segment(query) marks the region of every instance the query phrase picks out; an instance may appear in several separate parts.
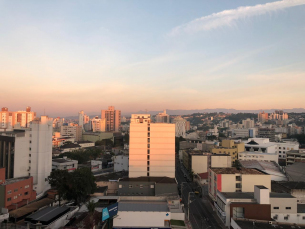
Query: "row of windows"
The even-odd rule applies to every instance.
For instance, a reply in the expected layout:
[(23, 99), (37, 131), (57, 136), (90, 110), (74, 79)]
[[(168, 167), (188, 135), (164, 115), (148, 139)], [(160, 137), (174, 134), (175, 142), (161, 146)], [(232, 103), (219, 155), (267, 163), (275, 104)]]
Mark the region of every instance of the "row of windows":
[[(291, 207), (286, 207), (287, 210), (291, 210)], [(279, 207), (273, 207), (273, 209), (279, 209)]]
[[(20, 194), (17, 196), (14, 196), (13, 199), (15, 199), (17, 199), (19, 195), (20, 196), (22, 196), (22, 194)], [(7, 201), (11, 201), (12, 199), (11, 197), (7, 198)], [(25, 196), (28, 195), (28, 192), (25, 192), (24, 194)]]
[[(12, 192), (12, 190), (8, 190), (7, 193), (7, 194), (11, 194)], [(26, 185), (24, 188), (27, 189), (25, 188), (29, 188), (29, 185)], [(18, 187), (17, 189), (14, 189), (14, 192), (17, 192), (18, 191)], [(22, 189), (22, 187), (19, 188)]]
[[(147, 187), (154, 188), (154, 185), (139, 185), (140, 188)], [(131, 188), (135, 187), (132, 185), (127, 186), (130, 188)], [(123, 185), (119, 185), (119, 188), (123, 188)], [(138, 186), (137, 184), (136, 186)]]

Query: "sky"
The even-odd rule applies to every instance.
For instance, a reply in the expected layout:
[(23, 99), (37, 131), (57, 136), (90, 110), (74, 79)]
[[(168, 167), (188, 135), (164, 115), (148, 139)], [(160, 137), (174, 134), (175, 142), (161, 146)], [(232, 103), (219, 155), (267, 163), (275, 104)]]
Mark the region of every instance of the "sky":
[(304, 108), (305, 86), (305, 0), (281, 0), (277, 1), (247, 0), (195, 0), (191, 1), (179, 0), (150, 1), (146, 0), (105, 0), (55, 0), (49, 1), (27, 0), (0, 0), (0, 107), (8, 107), (10, 111), (24, 110), (27, 105), (39, 114), (45, 113), (53, 117), (58, 116), (76, 115), (82, 109), (88, 114), (97, 113), (111, 105), (123, 112), (135, 112), (141, 110), (228, 108), (240, 109)]

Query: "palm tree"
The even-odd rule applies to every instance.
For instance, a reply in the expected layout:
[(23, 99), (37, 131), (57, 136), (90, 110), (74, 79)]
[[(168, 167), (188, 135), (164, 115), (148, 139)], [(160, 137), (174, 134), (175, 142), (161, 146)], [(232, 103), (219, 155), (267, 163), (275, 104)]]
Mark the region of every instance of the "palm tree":
[(89, 212), (91, 215), (95, 212), (96, 204), (94, 201), (90, 201), (86, 204), (86, 208), (87, 207)]

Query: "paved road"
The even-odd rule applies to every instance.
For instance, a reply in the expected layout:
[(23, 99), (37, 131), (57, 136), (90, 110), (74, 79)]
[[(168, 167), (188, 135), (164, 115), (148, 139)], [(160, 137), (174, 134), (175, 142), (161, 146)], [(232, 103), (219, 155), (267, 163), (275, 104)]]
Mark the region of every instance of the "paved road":
[[(215, 229), (221, 229), (224, 227), (219, 222), (216, 215), (215, 214), (209, 205), (208, 199), (206, 198), (209, 198), (205, 196), (204, 195), (203, 200), (196, 195), (191, 193), (190, 214), (190, 221), (193, 229), (204, 229), (208, 228)], [(181, 169), (179, 164), (176, 169), (176, 178), (179, 185), (181, 185), (183, 181), (184, 182), (182, 186), (182, 199), (184, 204), (186, 208), (184, 209), (188, 209), (188, 193), (193, 191), (190, 184), (186, 182), (185, 177), (184, 179), (184, 174)], [(187, 215), (187, 210), (186, 213)]]

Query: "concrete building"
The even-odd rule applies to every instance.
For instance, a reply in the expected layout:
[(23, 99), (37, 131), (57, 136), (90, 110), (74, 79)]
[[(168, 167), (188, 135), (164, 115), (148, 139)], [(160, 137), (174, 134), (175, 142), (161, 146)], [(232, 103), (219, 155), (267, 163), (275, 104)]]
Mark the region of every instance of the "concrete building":
[(250, 151), (252, 152), (245, 151), (247, 152), (242, 152), (238, 154), (238, 158), (241, 162), (241, 160), (246, 160), (263, 161), (271, 162), (273, 161), (277, 163), (278, 163), (278, 154), (276, 153), (271, 153), (255, 152)]
[(52, 119), (45, 116), (41, 116), (43, 117), (34, 119), (30, 124), (30, 128), (20, 129), (15, 129), (11, 131), (0, 132), (0, 166), (6, 168), (6, 179), (29, 176), (33, 176), (34, 190), (39, 194), (44, 193), (49, 187), (47, 180), (47, 178), (50, 174), (52, 166)]
[(258, 129), (258, 133), (257, 137), (260, 138), (270, 138), (268, 139), (272, 142), (275, 142), (275, 129), (273, 128), (260, 128)]
[(248, 138), (250, 135), (250, 130), (248, 129), (233, 129), (232, 132), (232, 138)]
[(175, 177), (175, 125), (166, 123), (150, 123), (150, 114), (133, 114), (131, 117), (130, 129), (129, 160), (129, 177), (152, 176), (165, 176), (173, 178)]
[(300, 181), (305, 182), (305, 176), (304, 163), (300, 162), (296, 162), (293, 164), (291, 164), (285, 167), (285, 174), (286, 172), (288, 179), (289, 177), (289, 181)]
[(113, 228), (174, 228), (172, 224), (176, 221), (181, 221), (184, 226), (184, 221), (185, 215), (183, 211), (179, 200), (173, 200), (162, 197), (156, 198), (140, 197), (129, 199), (132, 197), (120, 197), (118, 204), (118, 213), (119, 217), (114, 218), (113, 223)]
[(67, 136), (71, 137), (72, 136), (75, 140), (76, 141), (81, 141), (82, 139), (82, 126), (74, 125), (70, 124), (72, 125), (66, 126), (61, 126), (60, 133), (62, 137), (66, 136), (67, 138)]
[(129, 155), (125, 155), (121, 154), (123, 155), (117, 155), (113, 157), (114, 167), (114, 172), (124, 171), (128, 171), (129, 169)]
[(253, 119), (247, 118), (249, 119), (243, 120), (242, 119), (242, 124), (245, 129), (255, 128), (254, 127), (255, 123)]
[(111, 132), (118, 132), (120, 131), (121, 123), (121, 111), (119, 110), (115, 110), (115, 108), (114, 106), (110, 106), (109, 105), (108, 110), (102, 110), (101, 113), (101, 119), (105, 119), (106, 125), (106, 131)]
[(172, 120), (172, 123), (176, 124), (175, 125), (175, 136), (178, 137), (185, 137), (186, 135), (186, 123), (187, 121), (180, 116), (177, 117), (176, 117)]
[(91, 121), (91, 126), (92, 132), (105, 132), (106, 130), (106, 119), (99, 119), (97, 115), (96, 117), (94, 117)]
[(26, 110), (24, 111), (16, 111), (14, 112), (10, 111), (9, 112), (7, 107), (3, 107), (0, 112), (0, 129), (10, 129), (14, 128), (15, 125), (19, 123), (20, 127), (29, 127), (31, 121), (35, 119), (36, 117), (36, 112), (32, 112), (31, 109), (31, 107), (26, 107)]
[[(287, 152), (286, 157), (286, 166), (291, 165), (297, 162), (305, 163), (305, 149), (301, 149), (299, 150), (291, 150)], [(305, 167), (305, 164), (304, 165)]]
[(174, 178), (164, 177), (144, 177), (130, 178), (126, 177), (119, 180), (118, 196), (177, 196), (178, 194), (178, 190), (176, 181)]
[(230, 154), (233, 162), (238, 159), (238, 154), (245, 151), (245, 144), (241, 142), (236, 142), (233, 140), (222, 140), (221, 145), (222, 146), (216, 146), (216, 147), (212, 149), (212, 153), (215, 154)]
[(33, 177), (28, 176), (8, 179), (5, 179), (6, 175), (5, 174), (5, 168), (0, 168), (0, 208), (5, 208), (9, 210), (12, 210), (27, 204), (27, 203), (36, 199), (36, 193), (33, 189)]
[(268, 118), (268, 113), (265, 113), (264, 111), (259, 113), (258, 114), (258, 121), (262, 123), (266, 123), (264, 122), (268, 121), (269, 117)]
[(286, 160), (286, 155), (288, 151), (293, 150), (298, 150), (299, 148), (299, 144), (298, 142), (290, 141), (272, 142), (267, 138), (249, 138), (247, 142), (245, 142), (245, 148), (247, 152), (252, 152), (268, 154), (277, 154), (279, 160)]
[(52, 161), (52, 171), (55, 170), (67, 170), (68, 172), (72, 172), (76, 170), (78, 166), (78, 162), (77, 160), (73, 160), (69, 159), (66, 157), (62, 158), (60, 158), (54, 159)]
[(156, 123), (168, 123), (170, 122), (170, 118), (168, 114), (167, 115), (166, 110), (163, 111), (165, 112), (157, 114), (156, 117)]
[(75, 142), (79, 145), (80, 145), (81, 148), (85, 148), (94, 147), (95, 145), (95, 143), (90, 141), (77, 141), (79, 142)]
[(78, 113), (79, 119), (78, 125), (83, 129), (84, 128), (84, 124), (90, 123), (89, 122), (90, 118), (83, 112), (85, 111), (81, 111)]
[(275, 112), (271, 113), (269, 117), (269, 119), (274, 120), (286, 120), (288, 119), (288, 115), (286, 112), (285, 114), (283, 110), (275, 110)]
[(297, 203), (300, 204), (305, 204), (305, 182), (299, 181), (281, 181), (277, 182), (272, 182), (271, 185), (271, 191), (277, 193), (288, 193), (292, 195), (293, 197), (297, 198)]
[(186, 169), (190, 172), (194, 172), (194, 174), (207, 173), (209, 168), (224, 167), (231, 167), (232, 163), (231, 160), (231, 156), (227, 154), (222, 154), (214, 155), (210, 153), (205, 153), (198, 151), (188, 150), (184, 150), (183, 155), (183, 164)]
[(271, 190), (271, 175), (266, 174), (260, 171), (255, 169), (250, 169), (244, 168), (238, 169), (233, 167), (231, 168), (209, 168), (209, 196), (215, 201), (217, 197), (217, 192), (254, 192), (254, 185), (263, 185)]

